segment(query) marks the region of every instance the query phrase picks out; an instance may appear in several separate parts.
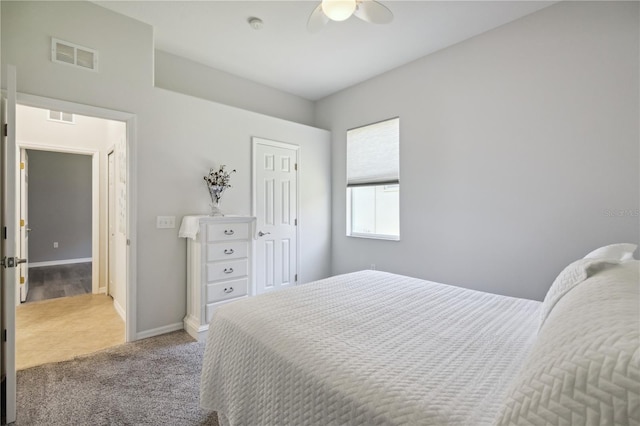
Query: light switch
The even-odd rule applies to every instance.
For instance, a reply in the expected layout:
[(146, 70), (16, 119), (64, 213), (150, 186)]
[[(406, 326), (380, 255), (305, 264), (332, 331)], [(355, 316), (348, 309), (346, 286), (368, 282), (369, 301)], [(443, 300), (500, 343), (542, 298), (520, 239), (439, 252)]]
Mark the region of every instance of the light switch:
[(175, 216), (157, 216), (157, 223), (156, 227), (159, 229), (168, 229), (175, 228)]

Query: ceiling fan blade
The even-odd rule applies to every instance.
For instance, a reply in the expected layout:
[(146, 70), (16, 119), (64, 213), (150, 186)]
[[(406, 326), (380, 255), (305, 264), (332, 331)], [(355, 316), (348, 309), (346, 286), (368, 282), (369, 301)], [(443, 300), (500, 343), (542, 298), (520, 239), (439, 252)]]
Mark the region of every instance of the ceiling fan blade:
[(360, 19), (367, 22), (379, 24), (383, 24), (390, 23), (393, 19), (393, 13), (384, 5), (374, 0), (362, 0), (358, 2), (354, 15)]
[(322, 10), (322, 4), (319, 4), (314, 10), (311, 14), (308, 20), (307, 25), (308, 32), (315, 33), (321, 30), (327, 23), (329, 19)]

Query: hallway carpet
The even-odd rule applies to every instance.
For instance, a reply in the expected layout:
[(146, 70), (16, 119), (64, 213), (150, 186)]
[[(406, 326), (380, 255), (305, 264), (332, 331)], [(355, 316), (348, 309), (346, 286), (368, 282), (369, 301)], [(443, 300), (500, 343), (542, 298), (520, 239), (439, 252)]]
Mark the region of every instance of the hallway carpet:
[(88, 294), (79, 296), (59, 298), (23, 304), (16, 307), (16, 366), (18, 370), (37, 365), (71, 359), (79, 355), (92, 353), (110, 347), (124, 343), (124, 322), (113, 307), (113, 301), (110, 296)]
[(92, 262), (36, 267), (30, 267), (28, 277), (29, 287), (26, 302), (31, 302), (55, 298), (73, 296), (84, 294), (91, 293), (92, 279)]

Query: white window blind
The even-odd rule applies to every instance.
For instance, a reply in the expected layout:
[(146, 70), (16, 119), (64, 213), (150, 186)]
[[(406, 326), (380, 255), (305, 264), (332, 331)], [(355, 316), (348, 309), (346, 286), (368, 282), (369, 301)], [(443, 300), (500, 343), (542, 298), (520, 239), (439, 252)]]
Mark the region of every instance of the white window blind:
[(347, 131), (347, 187), (366, 185), (399, 184), (399, 117)]

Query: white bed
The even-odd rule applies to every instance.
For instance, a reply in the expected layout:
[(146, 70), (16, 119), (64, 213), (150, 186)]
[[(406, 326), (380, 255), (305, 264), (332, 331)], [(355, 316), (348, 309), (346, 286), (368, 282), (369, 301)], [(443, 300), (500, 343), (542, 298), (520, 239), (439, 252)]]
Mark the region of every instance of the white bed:
[[(546, 413), (539, 417), (535, 388), (518, 393), (531, 382), (523, 371), (536, 351), (543, 328), (555, 329), (549, 324), (540, 329), (540, 316), (552, 318), (557, 300), (540, 302), (495, 295), (377, 271), (361, 271), (239, 301), (220, 308), (211, 322), (203, 364), (200, 405), (205, 409), (217, 411), (220, 423), (235, 425), (478, 425), (497, 423), (538, 424), (530, 415), (545, 420)], [(626, 424), (633, 424), (640, 415), (637, 400), (637, 359), (630, 362), (632, 378), (628, 380)], [(637, 329), (625, 351), (638, 352)], [(637, 300), (637, 266), (635, 284), (629, 287)], [(581, 418), (570, 412), (566, 425)], [(549, 422), (563, 424), (562, 414)], [(566, 293), (566, 282), (555, 285)], [(637, 321), (637, 308), (629, 314)]]

